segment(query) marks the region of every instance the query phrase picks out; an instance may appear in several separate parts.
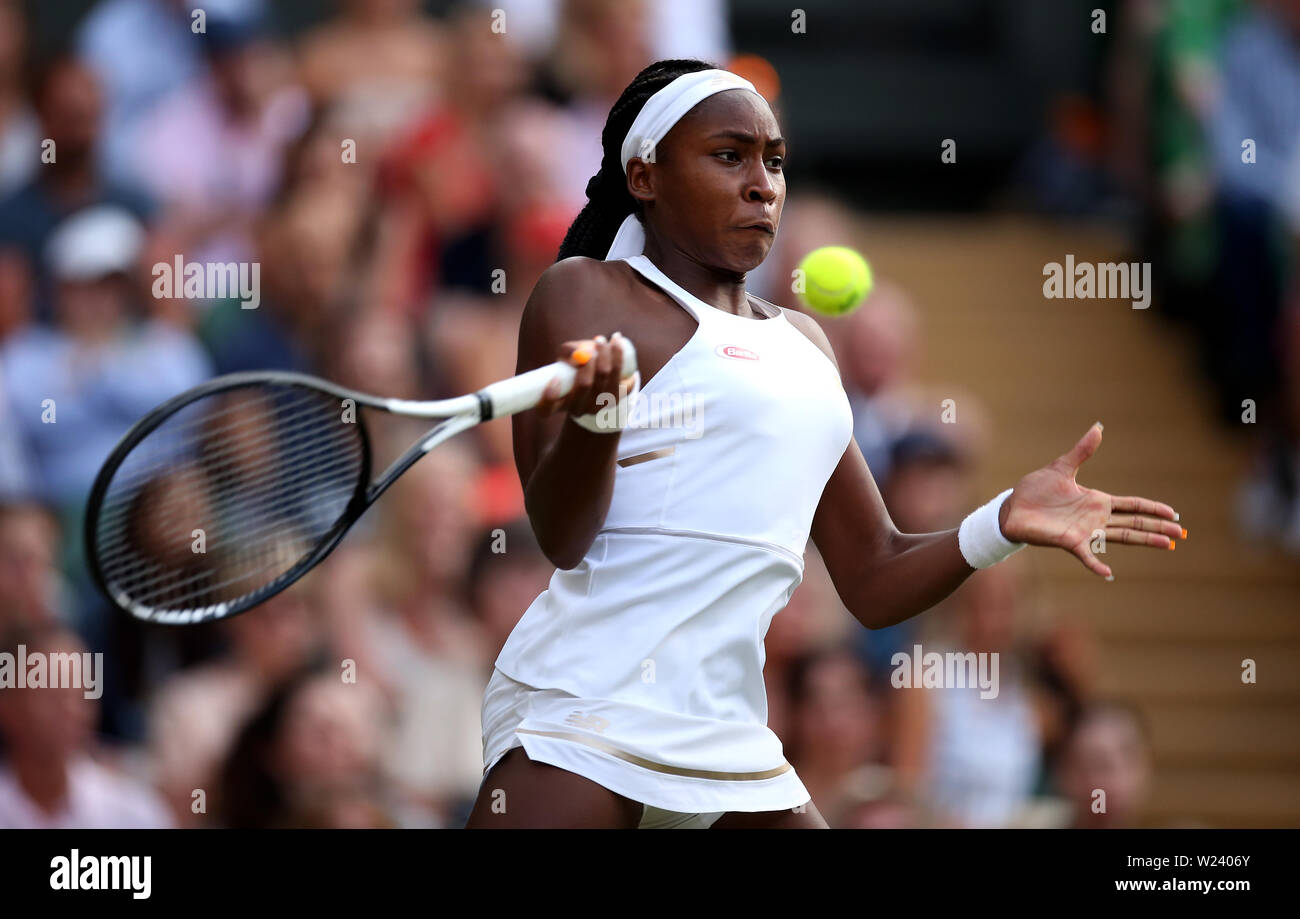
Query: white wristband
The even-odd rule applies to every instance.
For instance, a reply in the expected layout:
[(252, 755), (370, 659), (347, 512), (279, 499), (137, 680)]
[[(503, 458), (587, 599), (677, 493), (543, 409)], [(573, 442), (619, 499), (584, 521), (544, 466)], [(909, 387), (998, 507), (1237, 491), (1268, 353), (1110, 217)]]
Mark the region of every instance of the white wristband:
[(961, 524), (958, 532), (959, 548), (971, 568), (980, 569), (992, 566), (1025, 547), (1026, 543), (1015, 543), (1006, 539), (1000, 530), (999, 515), (1001, 506), (1014, 489), (1009, 488), (967, 516)]
[(596, 433), (619, 433), (627, 426), (640, 392), (641, 380), (639, 369), (632, 376), (633, 383), (632, 388), (624, 399), (618, 401), (614, 404), (605, 406), (592, 413), (579, 416), (570, 416), (573, 421), (583, 428)]

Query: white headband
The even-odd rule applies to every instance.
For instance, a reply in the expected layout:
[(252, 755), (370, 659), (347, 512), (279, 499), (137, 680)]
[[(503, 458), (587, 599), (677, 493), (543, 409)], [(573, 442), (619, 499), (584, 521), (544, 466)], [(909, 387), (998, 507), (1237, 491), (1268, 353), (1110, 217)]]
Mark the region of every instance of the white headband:
[[(649, 98), (634, 120), (621, 146), (621, 164), (625, 175), (628, 163), (633, 157), (648, 158), (675, 124), (701, 101), (719, 92), (737, 89), (758, 93), (752, 83), (726, 70), (709, 69), (686, 74), (677, 78)], [(624, 220), (615, 237), (605, 260), (615, 260), (643, 253), (645, 242), (644, 228), (634, 214), (629, 214)]]

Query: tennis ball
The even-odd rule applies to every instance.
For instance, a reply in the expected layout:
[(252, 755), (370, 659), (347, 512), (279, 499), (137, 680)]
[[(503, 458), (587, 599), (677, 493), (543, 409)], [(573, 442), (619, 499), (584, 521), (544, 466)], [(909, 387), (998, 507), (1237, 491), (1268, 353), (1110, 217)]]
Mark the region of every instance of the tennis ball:
[(799, 266), (804, 283), (800, 298), (810, 308), (827, 315), (836, 316), (847, 314), (856, 308), (871, 291), (873, 284), (873, 276), (868, 262), (855, 250), (841, 246), (829, 246), (815, 249), (804, 257)]

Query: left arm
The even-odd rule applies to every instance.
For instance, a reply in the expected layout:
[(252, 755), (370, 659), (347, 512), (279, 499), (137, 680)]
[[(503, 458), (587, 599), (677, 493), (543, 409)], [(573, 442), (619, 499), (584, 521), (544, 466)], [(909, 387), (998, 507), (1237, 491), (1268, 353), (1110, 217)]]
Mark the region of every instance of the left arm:
[[(974, 570), (961, 550), (957, 529), (925, 534), (903, 534), (893, 524), (857, 442), (852, 440), (825, 487), (810, 531), (843, 604), (867, 628), (884, 628), (921, 613), (952, 593)], [(1106, 542), (1172, 549), (1175, 537), (1186, 536), (1172, 507), (1149, 499), (1114, 496), (1078, 485), (1075, 479), (1080, 464), (1093, 454), (1101, 442), (1101, 425), (1096, 423), (1068, 453), (1021, 478), (999, 511), (999, 530), (1008, 541), (1067, 549), (1096, 574), (1111, 580), (1112, 572), (1090, 551), (1094, 533), (1104, 532)], [(786, 316), (835, 362), (825, 334), (812, 318), (789, 310)]]

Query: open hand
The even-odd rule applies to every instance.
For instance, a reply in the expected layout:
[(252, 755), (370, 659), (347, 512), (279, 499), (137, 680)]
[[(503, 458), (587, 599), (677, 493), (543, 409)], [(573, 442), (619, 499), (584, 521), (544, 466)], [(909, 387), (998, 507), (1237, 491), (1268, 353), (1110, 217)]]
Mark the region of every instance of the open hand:
[(999, 521), (1003, 535), (1009, 540), (1033, 545), (1058, 547), (1073, 553), (1088, 569), (1109, 580), (1114, 578), (1111, 569), (1093, 554), (1092, 545), (1096, 531), (1105, 532), (1105, 544), (1127, 544), (1166, 550), (1174, 548), (1176, 538), (1186, 538), (1187, 533), (1177, 521), (1179, 516), (1169, 505), (1142, 497), (1119, 497), (1079, 485), (1075, 478), (1082, 463), (1094, 454), (1102, 441), (1102, 424), (1094, 424), (1072, 449), (1049, 464), (1024, 476), (1001, 507)]

